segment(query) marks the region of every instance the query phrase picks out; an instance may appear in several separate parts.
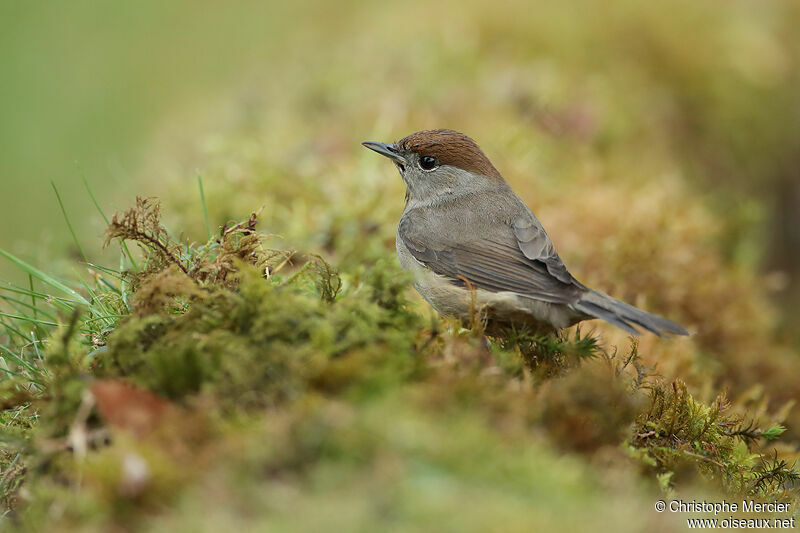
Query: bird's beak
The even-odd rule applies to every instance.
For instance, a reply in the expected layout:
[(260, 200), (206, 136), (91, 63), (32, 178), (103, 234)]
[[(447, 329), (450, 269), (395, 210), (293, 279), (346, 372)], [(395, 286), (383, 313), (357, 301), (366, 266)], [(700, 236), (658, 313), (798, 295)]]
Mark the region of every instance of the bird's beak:
[(378, 142), (363, 142), (362, 145), (378, 153), (387, 157), (400, 164), (405, 164), (406, 160), (402, 157), (393, 144)]

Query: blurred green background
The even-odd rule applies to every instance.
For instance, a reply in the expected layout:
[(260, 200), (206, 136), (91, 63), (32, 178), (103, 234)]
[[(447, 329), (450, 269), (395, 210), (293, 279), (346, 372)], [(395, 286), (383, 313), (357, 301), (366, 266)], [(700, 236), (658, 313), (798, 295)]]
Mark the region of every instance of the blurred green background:
[(3, 199), (0, 223), (3, 245), (19, 252), (60, 255), (70, 243), (49, 182), (55, 181), (73, 214), (73, 223), (84, 231), (91, 219), (91, 204), (80, 180), (84, 175), (102, 199), (129, 199), (133, 193), (148, 194), (136, 180), (146, 145), (160, 125), (178, 109), (191, 109), (202, 116), (223, 91), (240, 82), (247, 73), (267, 66), (295, 25), (282, 24), (289, 16), (279, 5), (245, 4), (221, 6), (212, 4), (145, 2), (130, 4), (85, 1), (66, 4), (28, 4), (4, 1), (0, 7), (0, 60), (2, 79), (0, 86), (0, 113), (3, 118), (0, 133), (0, 195)]
[[(5, 1), (0, 7), (0, 153), (0, 242), (4, 248), (40, 263), (56, 261), (73, 249), (49, 182), (57, 184), (85, 247), (95, 249), (103, 228), (80, 181), (84, 176), (105, 206), (125, 206), (133, 195), (164, 195), (167, 175), (177, 179), (186, 198), (194, 194), (193, 177), (211, 172), (210, 150), (246, 153), (297, 172), (304, 163), (334, 167), (365, 160), (357, 141), (375, 137), (390, 140), (427, 127), (454, 127), (474, 136), (536, 211), (535, 196), (592, 165), (602, 180), (648, 182), (669, 175), (687, 183), (725, 222), (718, 244), (730, 259), (761, 268), (774, 295), (786, 304), (796, 301), (800, 251), (800, 105), (798, 101), (800, 42), (796, 31), (800, 7), (790, 0), (750, 2), (678, 1), (667, 7), (623, 0), (606, 6), (583, 0), (557, 4), (518, 2), (490, 5), (474, 2), (408, 3), (298, 2), (293, 4), (239, 1), (226, 4), (179, 2), (32, 4)], [(256, 208), (256, 201), (215, 212), (219, 218)], [(376, 166), (372, 171), (395, 182), (390, 169)], [(398, 212), (400, 199), (386, 198), (388, 210)], [(259, 182), (258, 172), (238, 179)]]

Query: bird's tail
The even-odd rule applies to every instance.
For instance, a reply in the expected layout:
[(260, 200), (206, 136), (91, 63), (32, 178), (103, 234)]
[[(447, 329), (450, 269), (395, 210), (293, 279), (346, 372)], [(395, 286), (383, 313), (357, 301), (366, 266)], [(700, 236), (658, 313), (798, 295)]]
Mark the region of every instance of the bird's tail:
[(592, 317), (599, 318), (608, 322), (634, 335), (640, 335), (637, 326), (661, 336), (665, 333), (670, 333), (680, 335), (689, 335), (688, 331), (681, 326), (671, 321), (656, 315), (648, 313), (598, 291), (590, 290), (582, 296), (580, 300), (572, 305), (575, 309)]

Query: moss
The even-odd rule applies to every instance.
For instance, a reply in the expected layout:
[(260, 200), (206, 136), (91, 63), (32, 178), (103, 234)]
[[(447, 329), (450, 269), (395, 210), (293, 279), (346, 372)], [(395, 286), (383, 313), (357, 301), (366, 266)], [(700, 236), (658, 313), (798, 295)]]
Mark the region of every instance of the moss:
[(573, 331), (569, 330), (548, 335), (533, 335), (525, 331), (518, 331), (514, 330), (501, 332), (498, 339), (500, 347), (504, 350), (514, 351), (525, 363), (537, 378), (544, 380), (555, 376), (562, 375), (571, 368), (574, 368), (586, 360), (601, 356), (602, 350), (598, 338), (591, 334), (582, 334), (579, 327)]
[[(127, 377), (148, 388), (175, 400), (201, 392), (217, 395), (234, 406), (244, 399), (259, 404), (269, 404), (302, 395), (312, 386), (343, 387), (358, 381), (373, 381), (372, 371), (396, 376), (401, 381), (413, 367), (412, 350), (415, 340), (416, 316), (402, 309), (400, 300), (374, 301), (387, 287), (370, 287), (371, 276), (366, 278), (367, 287), (355, 287), (333, 300), (328, 281), (309, 287), (297, 283), (298, 277), (265, 280), (253, 267), (239, 271), (239, 283), (236, 289), (211, 288), (194, 295), (185, 312), (180, 314), (158, 313), (147, 316), (131, 316), (108, 338), (108, 349), (96, 361), (104, 374)], [(359, 370), (358, 375), (347, 375), (349, 366)], [(163, 276), (157, 275), (152, 282), (165, 283)], [(147, 282), (140, 291), (151, 291)], [(185, 297), (174, 292), (173, 298)]]
[[(14, 451), (0, 456), (5, 465), (4, 501), (16, 507), (15, 521), (21, 528), (42, 529), (52, 525), (48, 509), (58, 508), (63, 529), (128, 527), (145, 529), (174, 521), (189, 525), (198, 505), (217, 494), (260, 526), (282, 524), (281, 488), (304, 494), (319, 506), (327, 496), (355, 514), (348, 526), (370, 520), (388, 527), (441, 519), (458, 504), (463, 514), (446, 521), (461, 528), (472, 522), (515, 525), (504, 513), (513, 508), (528, 522), (548, 526), (563, 518), (575, 497), (605, 518), (598, 461), (610, 464), (622, 496), (649, 507), (650, 501), (634, 489), (642, 472), (652, 494), (711, 483), (717, 491), (792, 501), (791, 485), (797, 478), (790, 453), (768, 456), (760, 444), (779, 437), (783, 426), (745, 422), (738, 409), (721, 398), (707, 404), (695, 398), (681, 381), (665, 387), (655, 370), (646, 366), (637, 342), (626, 351), (607, 347), (597, 335), (574, 330), (555, 336), (536, 336), (520, 330), (487, 336), (478, 309), (469, 329), (458, 321), (419, 314), (407, 297), (408, 277), (390, 260), (341, 272), (317, 255), (267, 250), (261, 243), (268, 238), (256, 231), (257, 216), (226, 226), (207, 244), (177, 246), (161, 225), (156, 203), (137, 215), (150, 221), (150, 229), (125, 234), (154, 255), (143, 272), (123, 274), (128, 311), (98, 343), (95, 335), (80, 336), (92, 318), (76, 311), (50, 341), (42, 364), (42, 390), (21, 395), (23, 380), (9, 382), (7, 401), (21, 412), (35, 412), (38, 420), (15, 430), (8, 422), (6, 440)], [(284, 501), (313, 525), (320, 519), (307, 505), (292, 497)], [(747, 398), (759, 406), (758, 419), (769, 417), (765, 399), (756, 391)], [(487, 498), (492, 511), (465, 509), (463, 503)], [(180, 265), (163, 254), (172, 249)], [(582, 514), (573, 523), (591, 523)], [(359, 499), (366, 508), (351, 509)], [(648, 520), (630, 518), (643, 527)]]
[(623, 363), (618, 360), (601, 359), (593, 362), (571, 372), (562, 378), (546, 383), (540, 393), (542, 423), (553, 438), (568, 449), (590, 454), (603, 447), (616, 447), (628, 436), (632, 420), (640, 413), (646, 402), (646, 395), (635, 384), (631, 376), (621, 376), (618, 372)]
[(632, 454), (657, 470), (660, 479), (669, 481), (670, 486), (677, 481), (675, 473), (685, 476), (699, 473), (710, 480), (719, 479), (726, 490), (733, 494), (753, 495), (768, 499), (792, 497), (790, 490), (800, 476), (787, 462), (778, 460), (777, 452), (771, 464), (761, 453), (751, 451), (751, 444), (761, 438), (769, 440), (783, 432), (783, 428), (777, 426), (766, 430), (756, 430), (750, 425), (745, 425), (741, 417), (729, 412), (730, 404), (723, 395), (718, 396), (712, 404), (706, 405), (693, 398), (684, 383), (676, 381), (667, 386), (660, 385), (650, 389), (650, 406), (637, 417), (634, 435), (629, 445)]

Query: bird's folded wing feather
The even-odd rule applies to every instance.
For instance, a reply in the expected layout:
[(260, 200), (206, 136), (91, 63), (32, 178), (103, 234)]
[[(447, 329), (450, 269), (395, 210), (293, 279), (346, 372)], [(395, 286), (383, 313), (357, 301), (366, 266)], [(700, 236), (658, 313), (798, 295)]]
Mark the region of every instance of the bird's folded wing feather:
[(478, 288), (494, 292), (509, 291), (540, 300), (555, 303), (574, 303), (585, 289), (569, 274), (542, 229), (543, 238), (523, 223), (509, 227), (507, 242), (499, 242), (495, 240), (484, 238), (463, 242), (449, 241), (425, 237), (429, 232), (415, 228), (413, 220), (404, 218), (398, 230), (398, 235), (415, 259), (436, 273), (449, 278), (456, 284), (464, 284), (464, 280)]
[(557, 253), (551, 240), (537, 219), (530, 213), (519, 217), (513, 221), (512, 226), (519, 248), (526, 258), (543, 263), (550, 274), (561, 282), (570, 284), (577, 283), (575, 279), (568, 271)]

